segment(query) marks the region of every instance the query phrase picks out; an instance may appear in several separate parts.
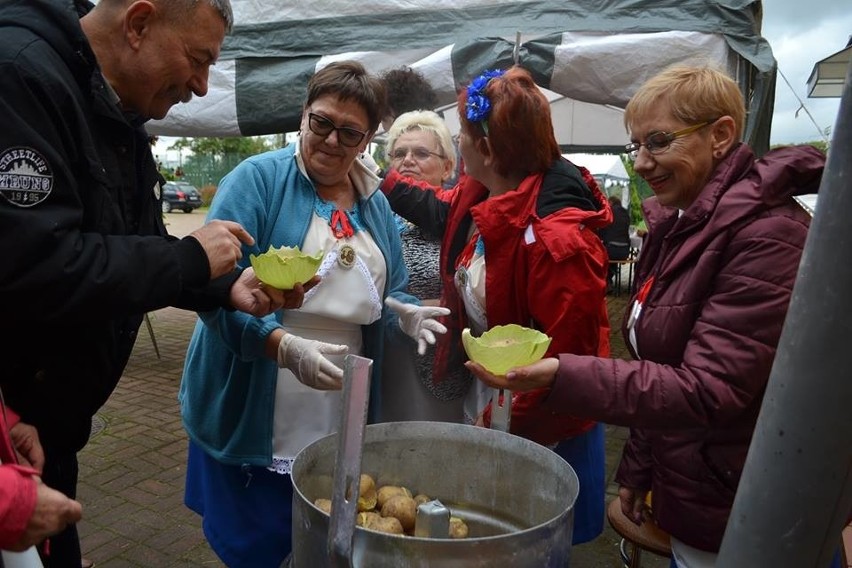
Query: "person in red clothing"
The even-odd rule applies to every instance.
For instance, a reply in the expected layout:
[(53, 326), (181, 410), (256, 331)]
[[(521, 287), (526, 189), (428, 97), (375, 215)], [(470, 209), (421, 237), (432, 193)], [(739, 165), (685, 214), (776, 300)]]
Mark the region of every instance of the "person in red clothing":
[(0, 550), (20, 552), (40, 543), (50, 536), (62, 530), (69, 524), (80, 520), (82, 511), (80, 503), (45, 485), (38, 477), (44, 464), (44, 453), (35, 428), (20, 421), (18, 416), (4, 405), (0, 405)]
[(620, 360), (564, 353), (495, 377), (471, 362), (467, 366), (487, 385), (519, 391), (551, 387), (545, 407), (632, 428), (616, 475), (623, 512), (638, 524), (647, 521), (646, 495), (651, 490), (653, 519), (672, 536), (672, 549), (677, 568), (713, 567), (735, 496), (782, 329), (811, 219), (792, 196), (818, 191), (826, 156), (809, 146), (774, 149), (758, 160), (741, 139), (745, 117), (745, 104), (737, 83), (721, 71), (708, 67), (677, 66), (661, 72), (642, 86), (627, 105), (624, 118), (632, 140), (626, 149), (637, 173), (647, 180), (655, 195), (642, 204), (648, 229), (636, 273), (637, 285), (621, 330), (635, 360)]
[[(596, 231), (612, 221), (610, 206), (588, 171), (562, 159), (552, 128), (549, 104), (527, 71), (517, 66), (505, 71), (488, 71), (476, 78), (459, 96), (458, 105), (461, 122), (459, 146), (465, 170), (458, 185), (440, 196), (427, 184), (390, 170), (382, 186), (394, 210), (429, 234), (442, 235), (440, 266), (442, 285), (441, 305), (452, 310), (444, 322), (450, 331), (437, 339), (432, 376), (437, 383), (462, 366), (466, 358), (460, 336), (466, 326), (477, 336), (496, 325), (515, 324), (537, 328), (552, 338), (550, 351), (600, 356), (609, 355), (609, 328), (605, 299), (607, 253)], [(578, 419), (569, 414), (542, 410), (541, 402), (546, 390), (517, 394), (512, 399), (511, 432), (552, 448), (571, 464), (580, 478), (580, 493), (575, 507), (574, 544), (589, 541), (602, 532), (604, 507), (604, 450), (602, 427), (591, 421)], [(488, 403), (491, 391), (474, 382), (465, 401), (466, 420), (489, 424)]]

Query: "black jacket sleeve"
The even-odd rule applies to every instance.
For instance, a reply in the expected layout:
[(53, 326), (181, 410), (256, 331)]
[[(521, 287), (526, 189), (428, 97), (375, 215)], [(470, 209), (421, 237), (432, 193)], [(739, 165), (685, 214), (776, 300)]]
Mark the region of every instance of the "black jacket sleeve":
[(443, 237), (450, 209), (450, 202), (438, 197), (438, 192), (441, 188), (436, 188), (424, 182), (400, 175), (397, 171), (391, 170), (384, 179), (381, 188), (387, 197), (393, 211), (402, 217), (419, 227), (429, 238), (438, 239)]

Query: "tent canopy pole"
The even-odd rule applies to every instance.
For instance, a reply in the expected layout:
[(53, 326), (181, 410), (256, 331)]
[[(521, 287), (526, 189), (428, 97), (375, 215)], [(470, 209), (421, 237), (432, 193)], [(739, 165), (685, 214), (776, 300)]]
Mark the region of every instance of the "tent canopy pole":
[(746, 568), (757, 566), (784, 566), (827, 568), (837, 549), (852, 506), (852, 365), (849, 358), (852, 305), (852, 223), (848, 217), (852, 209), (852, 97), (852, 65), (847, 73), (832, 145), (782, 335), (753, 438), (717, 562), (717, 567)]

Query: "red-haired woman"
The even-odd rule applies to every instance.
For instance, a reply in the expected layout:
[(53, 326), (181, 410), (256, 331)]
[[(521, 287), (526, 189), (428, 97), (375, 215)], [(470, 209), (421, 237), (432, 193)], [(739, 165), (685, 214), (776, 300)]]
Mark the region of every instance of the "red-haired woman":
[[(390, 171), (382, 186), (394, 210), (427, 232), (444, 235), (441, 249), (442, 305), (453, 310), (446, 323), (450, 331), (438, 339), (433, 375), (438, 382), (446, 372), (461, 367), (466, 359), (459, 334), (467, 326), (477, 336), (495, 325), (516, 324), (536, 328), (552, 337), (549, 353), (567, 352), (601, 356), (609, 356), (608, 325), (605, 300), (607, 255), (595, 230), (611, 222), (611, 209), (589, 173), (562, 158), (552, 129), (549, 104), (527, 71), (515, 66), (507, 71), (486, 71), (459, 95), (458, 107), (461, 120), (459, 147), (466, 171), (449, 202), (436, 198), (426, 185)], [(580, 494), (575, 507), (574, 544), (589, 541), (602, 532), (604, 505), (604, 458), (602, 425), (539, 409), (547, 390), (541, 390), (512, 396), (511, 432), (553, 448), (573, 466), (580, 479)], [(474, 381), (465, 406), (468, 422), (481, 417), (487, 426), (491, 417), (487, 405), (491, 391)]]

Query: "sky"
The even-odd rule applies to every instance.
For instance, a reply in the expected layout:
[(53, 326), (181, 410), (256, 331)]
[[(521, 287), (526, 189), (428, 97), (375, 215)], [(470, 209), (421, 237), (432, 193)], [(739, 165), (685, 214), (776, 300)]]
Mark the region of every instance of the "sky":
[[(807, 81), (816, 62), (844, 49), (852, 32), (852, 0), (763, 0), (764, 15), (762, 33), (771, 46), (779, 68), (770, 143), (775, 144), (801, 143), (823, 139), (822, 133), (829, 129), (829, 138), (837, 117), (840, 98), (807, 98)], [(155, 153), (168, 162), (175, 162), (179, 160), (178, 152), (166, 150), (176, 139), (164, 137), (155, 148)], [(805, 110), (799, 110), (802, 102), (812, 116), (813, 122)], [(790, 84), (785, 83), (782, 73)]]
[[(852, 32), (852, 2), (848, 0), (763, 0), (764, 15), (762, 33), (771, 46), (780, 71), (776, 85), (776, 96), (770, 140), (771, 144), (799, 143), (822, 139), (820, 132), (833, 127), (836, 122), (840, 98), (807, 98), (807, 81), (816, 62), (842, 50), (846, 45)], [(815, 126), (805, 111), (796, 112), (800, 105), (800, 98), (819, 127)], [(786, 77), (793, 89), (786, 84), (780, 73)]]

